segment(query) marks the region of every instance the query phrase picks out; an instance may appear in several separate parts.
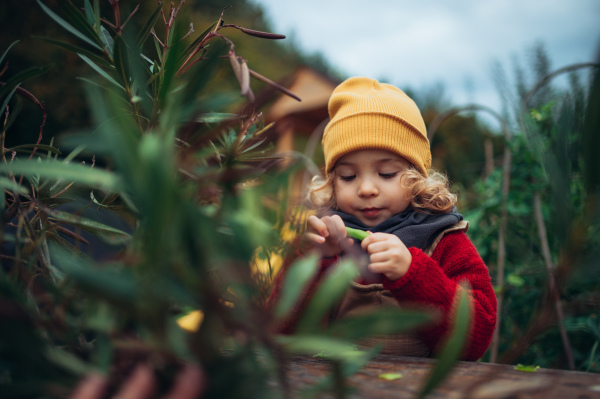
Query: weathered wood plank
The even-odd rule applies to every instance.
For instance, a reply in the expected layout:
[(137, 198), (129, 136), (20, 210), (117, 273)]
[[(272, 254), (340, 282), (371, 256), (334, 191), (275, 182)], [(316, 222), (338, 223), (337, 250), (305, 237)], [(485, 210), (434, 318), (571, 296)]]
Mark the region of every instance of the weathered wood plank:
[[(513, 366), (474, 362), (459, 362), (448, 379), (431, 394), (429, 398), (490, 398), (494, 399), (509, 398), (530, 398), (557, 399), (572, 398), (585, 399), (600, 398), (600, 374), (543, 369), (533, 372), (515, 371)], [(374, 359), (349, 380), (349, 384), (357, 388), (357, 393), (351, 398), (376, 398), (380, 399), (416, 397), (429, 372), (435, 361), (431, 359), (389, 356), (380, 355)], [(288, 372), (289, 381), (292, 388), (298, 390), (313, 385), (331, 371), (326, 360), (310, 357), (295, 357), (291, 363)], [(389, 381), (378, 377), (385, 373), (401, 373), (403, 378)]]

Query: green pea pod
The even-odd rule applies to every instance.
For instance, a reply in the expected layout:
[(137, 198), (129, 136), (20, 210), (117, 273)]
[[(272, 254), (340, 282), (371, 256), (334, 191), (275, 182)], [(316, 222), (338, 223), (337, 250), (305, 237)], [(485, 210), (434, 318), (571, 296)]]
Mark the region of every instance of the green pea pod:
[(370, 235), (366, 232), (361, 230), (355, 229), (349, 227), (345, 227), (347, 234), (349, 237), (357, 239), (361, 241)]

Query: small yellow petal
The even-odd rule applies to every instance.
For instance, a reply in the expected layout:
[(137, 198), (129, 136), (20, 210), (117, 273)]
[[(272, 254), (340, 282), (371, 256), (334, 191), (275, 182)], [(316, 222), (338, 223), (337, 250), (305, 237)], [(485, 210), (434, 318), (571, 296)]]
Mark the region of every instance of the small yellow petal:
[(177, 323), (179, 327), (186, 331), (191, 332), (197, 332), (201, 326), (204, 318), (204, 314), (201, 310), (197, 310), (191, 312), (188, 314), (177, 319)]

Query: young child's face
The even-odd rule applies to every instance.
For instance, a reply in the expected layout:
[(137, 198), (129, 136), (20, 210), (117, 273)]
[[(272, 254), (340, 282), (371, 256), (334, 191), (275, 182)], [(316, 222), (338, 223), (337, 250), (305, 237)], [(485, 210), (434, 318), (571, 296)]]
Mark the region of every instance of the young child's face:
[(355, 216), (365, 225), (371, 227), (375, 226), (394, 215), (403, 212), (410, 204), (409, 193), (401, 184), (401, 176), (410, 166), (409, 162), (399, 155), (384, 150), (366, 149), (352, 152), (341, 157), (336, 163), (334, 169), (334, 192), (336, 204), (341, 211)]

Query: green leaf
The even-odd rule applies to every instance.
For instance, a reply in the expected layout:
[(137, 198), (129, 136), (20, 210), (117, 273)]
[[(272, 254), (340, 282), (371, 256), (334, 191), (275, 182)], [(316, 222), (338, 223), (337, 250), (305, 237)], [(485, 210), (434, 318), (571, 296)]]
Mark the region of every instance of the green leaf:
[(100, 35), (101, 41), (106, 51), (107, 51), (111, 58), (113, 57), (114, 41), (112, 37), (108, 31), (103, 27), (105, 26), (101, 26), (100, 29)]
[(527, 365), (517, 364), (518, 365), (514, 366), (514, 370), (525, 372), (537, 372), (540, 368), (540, 366)]
[(94, 70), (111, 83), (120, 88), (124, 90), (124, 88), (107, 73), (94, 63), (87, 57), (85, 55), (79, 54), (77, 55), (94, 69)]
[(59, 220), (78, 227), (96, 235), (108, 243), (117, 245), (126, 243), (130, 241), (131, 235), (123, 231), (113, 227), (88, 219), (62, 211), (49, 211), (48, 215)]
[(5, 110), (18, 87), (20, 86), (18, 85), (16, 86), (15, 86), (6, 98), (1, 107), (0, 108), (0, 118), (2, 118), (2, 120), (5, 113)]
[(123, 304), (132, 305), (139, 294), (137, 283), (129, 270), (120, 267), (104, 265), (100, 268), (93, 264), (71, 254), (66, 250), (53, 244), (50, 247), (50, 252), (55, 265), (61, 269), (67, 278), (77, 283), (94, 294)]
[(407, 310), (403, 310), (399, 308), (386, 308), (370, 313), (345, 318), (337, 321), (329, 328), (328, 332), (332, 335), (351, 340), (355, 340), (373, 335), (381, 335), (394, 334), (413, 330), (417, 327), (434, 320), (433, 315), (424, 312)]
[(159, 5), (151, 15), (144, 26), (139, 32), (137, 36), (136, 40), (138, 47), (142, 48), (145, 42), (149, 36), (151, 32), (151, 30), (154, 26), (160, 15), (160, 11), (162, 7)]
[(314, 276), (317, 269), (319, 257), (317, 255), (313, 255), (301, 259), (292, 264), (289, 269), (285, 271), (286, 275), (281, 297), (277, 304), (275, 311), (275, 317), (279, 319), (286, 317), (299, 298), (300, 295), (306, 286)]
[(89, 24), (93, 26), (95, 22), (95, 17), (94, 10), (89, 0), (85, 0), (84, 3), (84, 7), (87, 20)]
[(418, 398), (424, 398), (449, 375), (460, 355), (464, 346), (467, 336), (469, 324), (469, 305), (468, 290), (462, 287), (458, 296), (455, 300), (456, 316), (451, 335), (441, 351), (441, 355), (420, 392)]
[[(98, 209), (101, 208), (118, 209), (122, 208), (122, 206), (116, 205), (110, 205), (110, 201), (108, 205), (103, 203), (106, 199), (101, 203), (96, 199), (93, 191), (90, 192), (90, 197), (93, 202), (97, 205), (98, 205)], [(115, 197), (116, 199), (116, 194), (114, 194)]]
[(75, 181), (79, 183), (102, 188), (108, 191), (120, 191), (121, 186), (119, 177), (113, 173), (100, 169), (93, 169), (77, 164), (67, 164), (53, 160), (47, 160), (41, 163), (33, 161), (20, 161), (16, 160), (11, 164), (0, 164), (0, 172), (6, 173), (11, 172), (15, 174), (37, 175), (41, 177)]
[(225, 113), (220, 113), (215, 112), (211, 113), (205, 113), (201, 114), (196, 118), (196, 122), (205, 123), (220, 123), (231, 120), (239, 118), (239, 114)]
[(331, 272), (326, 276), (315, 294), (308, 305), (306, 311), (301, 319), (297, 329), (298, 333), (315, 331), (325, 315), (344, 294), (349, 286), (350, 282), (358, 275), (358, 268), (352, 260), (346, 259), (333, 267)]
[(11, 48), (19, 42), (19, 40), (17, 40), (15, 41), (9, 45), (9, 46), (4, 52), (0, 58), (0, 65), (1, 65), (5, 57)]
[(29, 190), (25, 187), (24, 187), (13, 181), (5, 177), (1, 176), (0, 177), (0, 191), (7, 190), (19, 193), (24, 195), (28, 195), (29, 194)]
[(61, 349), (57, 346), (48, 345), (46, 348), (46, 355), (48, 359), (58, 366), (66, 370), (75, 375), (82, 377), (92, 373), (98, 373), (98, 370), (92, 365), (87, 363), (71, 353)]
[[(350, 359), (346, 358), (342, 363), (341, 374), (341, 378), (348, 378), (357, 372), (369, 362), (374, 357), (378, 354), (381, 349), (380, 344), (367, 352), (356, 352)], [(330, 374), (313, 386), (302, 391), (301, 396), (302, 399), (314, 398), (321, 392), (326, 390), (331, 391), (336, 384), (334, 376)]]
[(32, 67), (20, 72), (13, 76), (5, 82), (4, 86), (0, 87), (0, 98), (2, 98), (16, 86), (20, 85), (27, 80), (40, 75), (46, 72), (50, 68), (42, 67)]
[(35, 38), (52, 44), (65, 49), (74, 53), (84, 55), (96, 64), (104, 66), (106, 68), (113, 69), (114, 67), (110, 63), (100, 56), (90, 51), (80, 47), (64, 42), (60, 41), (50, 38), (38, 36), (32, 36)]
[(114, 42), (113, 53), (114, 62), (117, 75), (123, 87), (128, 87), (130, 84), (130, 72), (128, 52), (127, 46), (122, 36), (123, 35), (116, 35)]
[(515, 287), (523, 287), (525, 283), (524, 279), (518, 275), (513, 273), (512, 273), (508, 275), (506, 279), (508, 284), (509, 284)]
[(320, 335), (306, 335), (299, 334), (288, 336), (278, 336), (274, 338), (287, 352), (297, 354), (317, 354), (328, 359), (343, 360), (347, 360), (364, 355), (364, 352), (357, 350), (355, 345), (347, 341), (344, 341)]
[(394, 380), (399, 379), (403, 377), (403, 375), (399, 373), (386, 373), (384, 374), (380, 374), (378, 377), (381, 379), (388, 380)]
[(77, 30), (81, 32), (87, 37), (99, 45), (101, 44), (101, 41), (93, 27), (93, 22), (89, 23), (83, 11), (79, 8), (73, 5), (72, 0), (57, 0), (61, 9), (66, 16), (66, 17), (74, 26)]
[(24, 150), (34, 149), (36, 148), (39, 150), (49, 151), (50, 152), (57, 155), (62, 155), (59, 149), (56, 148), (48, 145), (38, 144), (24, 144), (26, 145), (21, 145), (7, 149), (6, 149), (5, 153), (12, 151), (28, 152), (28, 153), (33, 151), (21, 151)]
[(217, 22), (215, 22), (199, 35), (182, 53), (178, 64), (180, 67), (183, 63), (189, 56), (193, 51), (201, 42), (207, 35), (209, 33), (216, 27)]
[(66, 21), (60, 17), (51, 10), (46, 6), (39, 0), (36, 0), (42, 9), (54, 20), (65, 29), (74, 35), (87, 43), (93, 47), (99, 50), (103, 50), (101, 46), (97, 43), (89, 38), (85, 35), (79, 31)]

